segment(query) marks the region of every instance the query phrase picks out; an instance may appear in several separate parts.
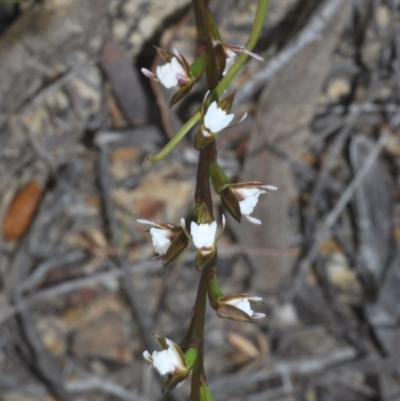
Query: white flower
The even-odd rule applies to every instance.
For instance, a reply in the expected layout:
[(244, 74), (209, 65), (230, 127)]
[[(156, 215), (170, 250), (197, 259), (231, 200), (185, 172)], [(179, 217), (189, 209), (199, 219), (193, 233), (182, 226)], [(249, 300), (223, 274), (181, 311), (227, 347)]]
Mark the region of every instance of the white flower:
[(258, 60), (262, 62), (263, 58), (245, 48), (245, 47), (237, 45), (232, 45), (224, 44), (223, 46), (225, 51), (226, 63), (225, 68), (223, 72), (223, 76), (227, 73), (234, 63), (236, 59), (238, 53), (245, 53)]
[(194, 222), (191, 222), (190, 232), (192, 237), (193, 242), (196, 248), (201, 249), (205, 248), (208, 249), (213, 247), (215, 242), (216, 235), (217, 225), (216, 221), (214, 221), (210, 224), (198, 224)]
[(228, 114), (220, 108), (219, 109), (216, 100), (210, 104), (204, 117), (204, 125), (210, 132), (214, 134), (219, 132), (223, 129), (227, 127), (234, 118), (234, 114)]
[(163, 255), (165, 255), (171, 243), (170, 237), (171, 233), (169, 231), (153, 227), (153, 228), (150, 229), (150, 233), (152, 237), (152, 241), (155, 252), (162, 256)]
[(231, 186), (239, 202), (240, 210), (242, 216), (252, 223), (257, 225), (261, 224), (261, 221), (255, 218), (250, 216), (253, 212), (255, 207), (257, 204), (259, 196), (264, 193), (267, 193), (268, 190), (276, 190), (277, 188), (273, 186), (256, 183), (258, 185), (253, 187), (249, 186), (242, 186), (247, 184), (246, 183), (242, 184), (235, 184)]
[[(258, 198), (262, 192), (257, 188), (242, 188), (240, 189), (235, 189), (235, 193), (238, 197), (239, 201), (240, 210), (243, 216), (248, 217), (251, 215), (258, 201)], [(250, 218), (257, 224), (261, 224), (260, 220), (254, 218)]]
[(181, 80), (187, 81), (187, 77), (186, 72), (176, 57), (173, 57), (170, 62), (162, 66), (158, 66), (156, 69), (156, 75), (159, 80), (166, 88), (171, 88), (177, 86)]
[(223, 72), (223, 76), (225, 76), (234, 63), (237, 56), (237, 54), (233, 51), (229, 49), (226, 49), (225, 52), (226, 57), (226, 61), (225, 68)]
[(154, 351), (152, 355), (146, 350), (143, 354), (143, 357), (151, 363), (158, 371), (162, 375), (169, 373), (174, 374), (188, 371), (188, 367), (183, 354), (179, 347), (169, 339), (165, 338), (165, 342), (168, 347), (162, 351)]
[(223, 302), (226, 304), (228, 304), (233, 306), (241, 310), (251, 317), (252, 318), (261, 318), (265, 317), (265, 314), (261, 313), (255, 313), (251, 308), (251, 303), (258, 303), (262, 301), (262, 297), (252, 296), (248, 296), (243, 294), (238, 296), (226, 297), (228, 299)]
[(149, 230), (152, 238), (152, 241), (155, 252), (161, 256), (164, 256), (167, 252), (170, 246), (172, 241), (176, 236), (180, 228), (171, 224), (164, 223), (152, 220), (138, 219), (137, 221), (142, 224), (148, 224), (154, 226)]

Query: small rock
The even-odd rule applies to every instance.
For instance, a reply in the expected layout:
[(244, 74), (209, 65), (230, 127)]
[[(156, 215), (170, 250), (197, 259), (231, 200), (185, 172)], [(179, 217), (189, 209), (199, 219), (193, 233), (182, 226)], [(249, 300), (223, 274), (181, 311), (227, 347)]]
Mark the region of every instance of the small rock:
[(118, 42), (120, 42), (126, 39), (128, 35), (129, 31), (129, 26), (126, 22), (126, 21), (120, 19), (116, 19), (113, 21), (112, 28), (112, 35), (114, 39)]
[(152, 15), (148, 15), (142, 19), (139, 24), (138, 28), (139, 32), (141, 32), (144, 37), (146, 38), (150, 37), (152, 33), (155, 29), (158, 23), (158, 19), (154, 16)]
[(341, 78), (336, 78), (330, 82), (328, 87), (327, 92), (328, 97), (331, 102), (337, 102), (341, 99), (340, 98), (349, 94), (351, 90), (351, 86), (349, 81), (345, 79)]
[(67, 330), (65, 326), (62, 322), (52, 317), (45, 317), (38, 320), (37, 324), (37, 328), (40, 334), (45, 347), (53, 357), (60, 357), (64, 356), (67, 348), (66, 334)]
[(335, 253), (330, 255), (327, 265), (327, 271), (330, 282), (334, 285), (340, 288), (345, 289), (353, 289), (359, 285), (356, 273), (349, 266), (347, 258), (343, 254)]
[(394, 156), (400, 156), (400, 137), (398, 133), (396, 134), (398, 135), (392, 135), (389, 139), (385, 147), (387, 152)]
[(299, 321), (297, 311), (292, 303), (287, 303), (278, 306), (273, 313), (273, 325), (282, 328), (286, 328), (292, 326), (298, 325)]
[(384, 29), (388, 27), (390, 20), (390, 13), (389, 8), (383, 5), (380, 5), (378, 8), (376, 18), (379, 28)]
[(123, 11), (126, 16), (133, 17), (137, 16), (138, 10), (138, 5), (137, 0), (130, 0), (126, 1), (123, 7)]

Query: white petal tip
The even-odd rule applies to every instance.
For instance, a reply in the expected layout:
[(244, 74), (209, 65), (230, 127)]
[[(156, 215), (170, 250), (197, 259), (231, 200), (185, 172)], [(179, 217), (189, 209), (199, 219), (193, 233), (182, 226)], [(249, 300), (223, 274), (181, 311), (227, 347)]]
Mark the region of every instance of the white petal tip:
[(257, 225), (261, 225), (261, 221), (260, 220), (253, 217), (247, 215), (243, 215), (244, 218), (251, 223)]
[(153, 223), (151, 221), (144, 219), (137, 219), (137, 222), (141, 224), (148, 224), (152, 225)]
[(153, 363), (153, 359), (150, 353), (147, 350), (143, 352), (143, 355), (144, 359), (145, 359), (151, 363)]
[(270, 185), (265, 185), (264, 188), (268, 190), (274, 191), (278, 190), (278, 188), (274, 186)]
[(250, 317), (253, 319), (256, 319), (265, 318), (266, 315), (262, 313), (252, 313), (254, 314)]
[(142, 68), (141, 71), (145, 76), (151, 79), (158, 80), (156, 75), (152, 72), (149, 70), (145, 68)]
[(247, 118), (248, 114), (247, 111), (238, 122), (237, 124), (239, 124), (245, 120)]

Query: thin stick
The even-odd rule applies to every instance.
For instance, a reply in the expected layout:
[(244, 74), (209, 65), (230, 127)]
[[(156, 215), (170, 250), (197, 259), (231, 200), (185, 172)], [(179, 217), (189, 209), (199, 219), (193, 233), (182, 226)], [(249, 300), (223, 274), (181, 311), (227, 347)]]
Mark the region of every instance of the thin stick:
[(386, 131), (379, 139), (375, 147), (366, 158), (364, 163), (344, 192), (333, 209), (328, 215), (323, 223), (316, 232), (314, 243), (301, 263), (297, 272), (297, 273), (292, 281), (294, 281), (284, 296), (285, 302), (290, 302), (296, 294), (299, 287), (300, 282), (306, 275), (318, 256), (321, 244), (326, 239), (329, 234), (331, 229), (353, 196), (358, 187), (372, 166), (392, 134), (390, 131)]

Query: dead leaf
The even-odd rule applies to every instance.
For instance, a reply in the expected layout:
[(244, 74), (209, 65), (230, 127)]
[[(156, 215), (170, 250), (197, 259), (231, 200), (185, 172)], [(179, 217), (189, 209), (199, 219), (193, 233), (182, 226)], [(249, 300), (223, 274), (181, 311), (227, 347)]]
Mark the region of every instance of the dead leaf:
[(127, 147), (119, 148), (117, 149), (112, 152), (111, 157), (112, 162), (131, 162), (135, 160), (140, 154), (139, 150), (135, 147), (131, 147), (125, 146)]
[(21, 238), (29, 228), (34, 214), (36, 210), (42, 194), (42, 187), (35, 181), (31, 181), (21, 189), (17, 193), (12, 201), (4, 219), (3, 230), (4, 236), (9, 240), (15, 241)]
[(249, 340), (243, 336), (239, 334), (232, 332), (227, 333), (227, 338), (228, 342), (241, 352), (246, 355), (252, 358), (256, 358), (260, 356), (260, 353), (256, 346)]

